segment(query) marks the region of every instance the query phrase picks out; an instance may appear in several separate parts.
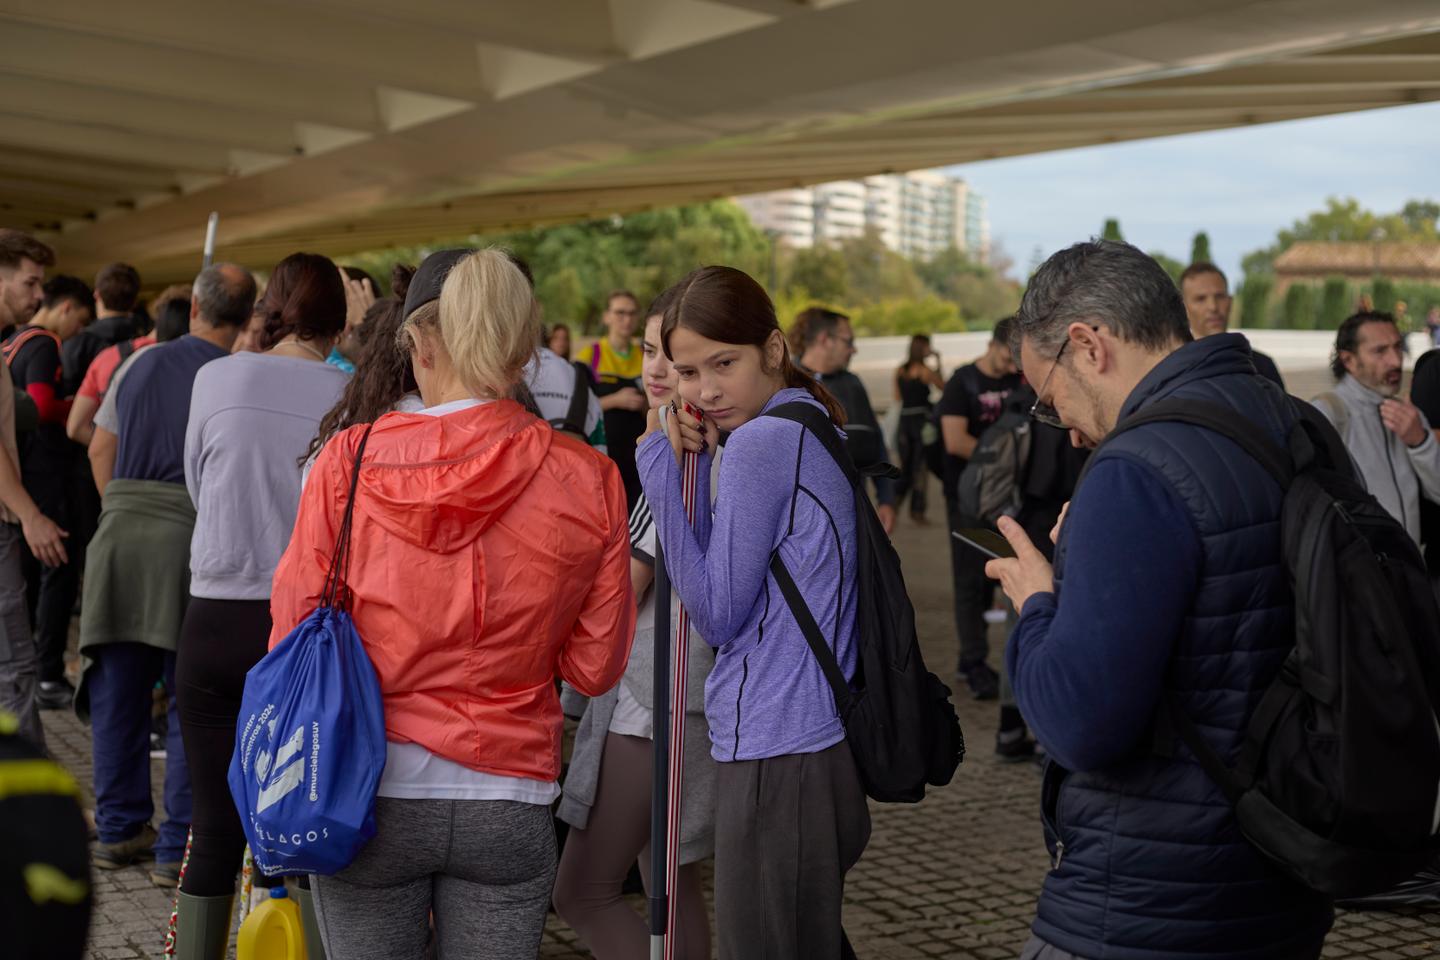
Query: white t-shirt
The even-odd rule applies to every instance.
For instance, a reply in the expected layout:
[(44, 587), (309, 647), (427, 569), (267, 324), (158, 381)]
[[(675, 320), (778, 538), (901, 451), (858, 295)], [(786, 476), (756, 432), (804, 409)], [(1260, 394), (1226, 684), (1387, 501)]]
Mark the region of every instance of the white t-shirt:
[[(418, 744), (387, 742), (387, 761), (377, 793), (381, 797), (404, 799), (458, 800), (503, 800), (548, 806), (561, 794), (558, 782), (488, 773), (474, 770), (434, 754)], [(477, 399), (463, 399), (415, 411), (432, 416), (442, 416), (471, 408), (488, 401)]]
[[(542, 345), (524, 369), (523, 377), (543, 418), (549, 421), (562, 421), (567, 416), (576, 385), (576, 367)], [(584, 425), (584, 432), (591, 445), (602, 452), (606, 450), (603, 429), (603, 417), (598, 399), (591, 388)]]
[[(654, 715), (652, 710), (642, 705), (630, 690), (623, 678), (618, 685), (618, 699), (607, 731), (612, 733), (649, 739), (653, 736)], [(646, 497), (640, 496), (630, 517), (630, 536), (632, 556), (653, 566), (656, 549), (657, 532)], [(638, 611), (637, 625), (653, 624), (655, 591), (653, 587), (647, 591)]]

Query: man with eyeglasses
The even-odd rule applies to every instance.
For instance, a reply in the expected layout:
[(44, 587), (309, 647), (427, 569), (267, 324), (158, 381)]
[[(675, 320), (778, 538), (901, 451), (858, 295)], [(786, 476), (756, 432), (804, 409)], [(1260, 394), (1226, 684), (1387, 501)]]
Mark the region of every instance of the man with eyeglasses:
[[(1008, 340), (1014, 322), (1009, 317), (997, 322), (985, 353), (974, 362), (956, 369), (947, 383), (936, 409), (946, 454), (943, 481), (950, 530), (977, 525), (977, 520), (960, 515), (957, 496), (958, 481), (986, 429), (998, 420), (1010, 395), (1022, 384)], [(989, 647), (985, 615), (994, 600), (994, 584), (984, 574), (984, 556), (952, 537), (950, 541), (955, 618), (959, 644), (958, 673), (977, 700), (995, 700), (1000, 691), (999, 675), (988, 663)]]
[[(798, 314), (789, 331), (792, 356), (797, 357), (796, 365), (819, 380), (840, 403), (846, 412), (846, 445), (855, 463), (861, 467), (888, 461), (888, 455), (878, 421), (863, 382), (847, 368), (856, 351), (854, 333), (848, 317), (835, 311), (819, 307), (810, 307)], [(893, 532), (896, 520), (894, 480), (888, 477), (873, 477), (877, 514), (886, 533)]]
[[(1007, 647), (1006, 663), (1019, 707), (1049, 757), (1042, 789), (1042, 822), (1051, 859), (1023, 960), (1318, 957), (1334, 915), (1329, 901), (1279, 873), (1241, 834), (1232, 805), (1191, 755), (1157, 734), (1156, 712), (1171, 697), (1228, 763), (1235, 763), (1250, 718), (1294, 643), (1294, 603), (1281, 545), (1281, 489), (1262, 465), (1219, 434), (1187, 424), (1160, 421), (1128, 430), (1098, 448), (1057, 530), (1054, 568), (1012, 520), (999, 523), (1017, 557), (987, 564), (1021, 614)], [(1165, 399), (1215, 403), (1256, 424), (1283, 446), (1296, 417), (1285, 396), (1256, 373), (1248, 344), (1240, 334), (1219, 334), (1193, 341), (1181, 296), (1160, 264), (1127, 243), (1091, 240), (1054, 254), (1029, 281), (1012, 339), (1028, 377), (1037, 385), (1036, 419), (1067, 426), (1076, 445), (1097, 446), (1125, 418)]]

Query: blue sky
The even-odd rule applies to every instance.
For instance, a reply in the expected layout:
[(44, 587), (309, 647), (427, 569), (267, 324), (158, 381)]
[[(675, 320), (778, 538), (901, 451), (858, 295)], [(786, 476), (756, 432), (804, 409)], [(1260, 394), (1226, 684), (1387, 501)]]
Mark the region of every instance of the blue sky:
[(965, 178), (988, 200), (992, 234), (1015, 262), (1014, 275), (1025, 276), (1038, 246), (1044, 255), (1100, 232), (1106, 217), (1118, 217), (1126, 239), (1148, 251), (1160, 250), (1182, 261), (1188, 259), (1192, 235), (1201, 228), (1209, 232), (1215, 260), (1236, 281), (1242, 255), (1272, 242), (1277, 230), (1323, 206), (1326, 196), (1355, 196), (1363, 206), (1381, 212), (1396, 212), (1409, 198), (1440, 198), (1440, 102), (1343, 115), (959, 165), (948, 170)]

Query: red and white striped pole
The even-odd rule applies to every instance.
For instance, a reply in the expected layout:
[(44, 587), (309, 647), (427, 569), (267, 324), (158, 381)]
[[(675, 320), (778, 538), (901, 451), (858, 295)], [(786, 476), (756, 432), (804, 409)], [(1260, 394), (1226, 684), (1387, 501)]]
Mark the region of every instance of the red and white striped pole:
[[(667, 803), (667, 829), (665, 889), (668, 900), (664, 960), (674, 960), (676, 939), (678, 899), (677, 895), (683, 779), (689, 643), (689, 620), (687, 612), (681, 602), (675, 627), (671, 661), (673, 669), (672, 694), (670, 700), (669, 761), (669, 785)], [(682, 455), (681, 478), (681, 495), (687, 523), (694, 527), (698, 481), (698, 454), (688, 450)], [(686, 403), (685, 410), (698, 419), (702, 416), (699, 410)]]

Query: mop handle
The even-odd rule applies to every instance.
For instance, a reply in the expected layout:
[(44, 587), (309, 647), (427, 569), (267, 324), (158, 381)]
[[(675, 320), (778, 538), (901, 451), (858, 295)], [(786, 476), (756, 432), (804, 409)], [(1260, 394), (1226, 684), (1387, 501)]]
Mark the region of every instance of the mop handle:
[[(689, 643), (689, 616), (681, 603), (674, 636), (674, 645), (671, 658), (674, 668), (670, 706), (669, 755), (670, 759), (668, 800), (665, 886), (668, 902), (664, 960), (673, 960), (675, 955), (678, 900), (677, 892), (679, 863), (680, 827), (683, 787), (685, 725), (686, 715)], [(694, 525), (698, 484), (698, 454), (688, 450), (682, 455), (681, 491), (687, 524)], [(686, 403), (685, 411), (698, 419), (702, 418), (701, 411)]]

